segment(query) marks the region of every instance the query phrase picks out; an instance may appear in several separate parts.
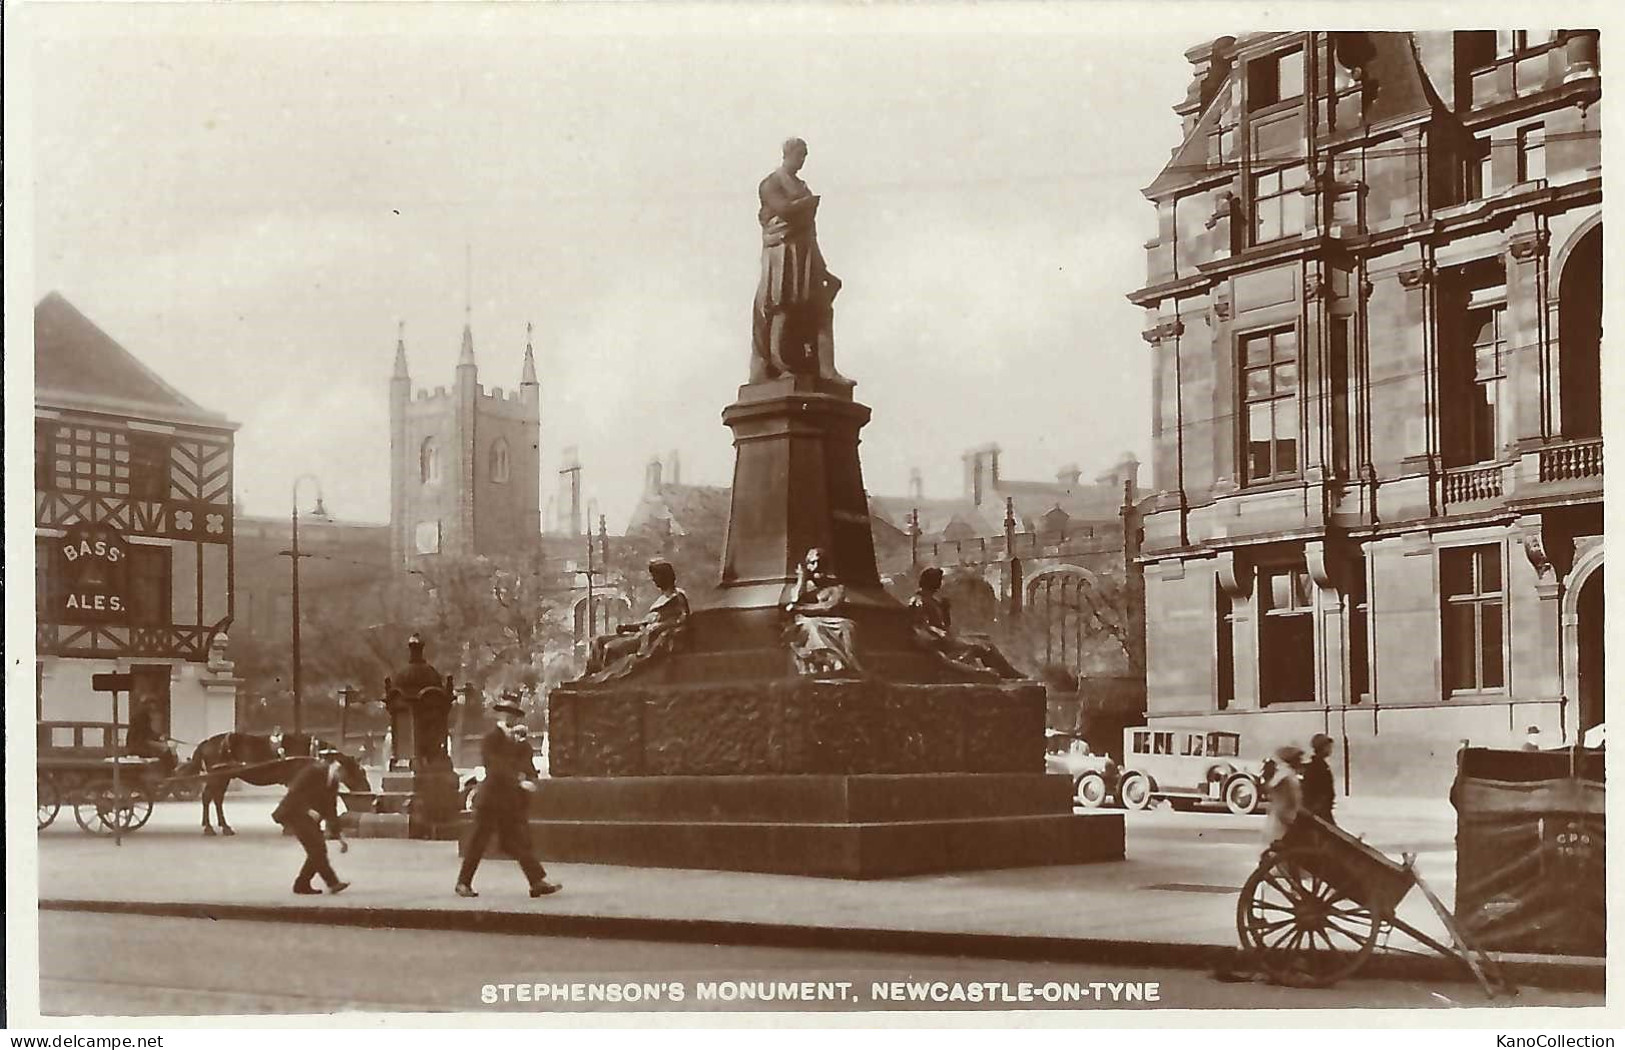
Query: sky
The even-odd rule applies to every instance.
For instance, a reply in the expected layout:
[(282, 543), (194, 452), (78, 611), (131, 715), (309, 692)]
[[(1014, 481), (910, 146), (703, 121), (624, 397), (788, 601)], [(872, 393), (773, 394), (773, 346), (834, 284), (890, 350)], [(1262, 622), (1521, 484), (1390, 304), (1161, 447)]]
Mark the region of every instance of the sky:
[(1155, 210), (1140, 194), (1175, 148), (1190, 67), (1182, 52), (1226, 28), (1103, 5), (900, 7), (392, 5), (30, 6), (34, 299), (54, 289), (184, 393), (236, 421), (239, 513), (286, 514), (293, 478), (314, 471), (335, 517), (383, 522), (389, 514), (388, 381), (400, 322), (415, 387), (450, 386), (467, 308), (483, 385), (516, 386), (529, 322), (542, 383), (542, 493), (553, 493), (562, 448), (579, 448), (585, 489), (616, 531), (625, 526), (651, 455), (680, 452), (684, 482), (728, 484), (734, 454), (720, 414), (747, 375), (751, 305), (759, 264), (756, 187), (791, 134), (810, 143), (804, 178), (820, 194), (819, 243), (844, 286), (835, 321), (837, 364), (874, 412), (862, 445), (866, 485), (875, 494), (905, 494), (910, 467), (921, 469), (927, 497), (958, 495), (963, 450), (997, 441), (1006, 477), (1048, 479), (1069, 462), (1092, 478), (1128, 451), (1149, 459), (1150, 373), (1141, 314), (1124, 296), (1142, 283)]

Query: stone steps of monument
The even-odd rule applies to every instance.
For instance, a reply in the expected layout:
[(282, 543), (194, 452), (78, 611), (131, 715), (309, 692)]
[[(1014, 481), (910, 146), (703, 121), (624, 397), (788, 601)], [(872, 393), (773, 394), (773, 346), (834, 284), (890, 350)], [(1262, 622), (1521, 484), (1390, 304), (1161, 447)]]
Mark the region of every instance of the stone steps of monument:
[(1073, 785), (1068, 777), (1034, 774), (928, 773), (924, 774), (669, 776), (609, 777), (556, 777), (544, 782), (531, 801), (531, 819), (648, 821), (856, 823), (1065, 814), (1073, 810)]
[[(1119, 813), (1075, 814), (1056, 814), (862, 823), (785, 821), (779, 822), (531, 820), (532, 839), (543, 862), (591, 863), (649, 867), (745, 871), (857, 879), (907, 876), (934, 872), (1084, 863), (1123, 859), (1123, 816)], [(458, 850), (466, 847), (466, 831)]]

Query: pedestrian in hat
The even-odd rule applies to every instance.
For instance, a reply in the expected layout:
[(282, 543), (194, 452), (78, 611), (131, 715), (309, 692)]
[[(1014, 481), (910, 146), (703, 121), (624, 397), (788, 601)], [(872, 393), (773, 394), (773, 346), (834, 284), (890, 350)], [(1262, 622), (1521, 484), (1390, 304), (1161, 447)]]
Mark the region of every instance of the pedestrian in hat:
[(478, 897), (471, 883), (490, 840), (495, 836), (504, 852), (518, 861), (527, 879), (531, 898), (556, 893), (563, 885), (547, 880), (545, 870), (532, 851), (528, 825), (530, 797), (537, 787), (529, 740), (521, 736), (523, 711), (515, 694), (505, 692), (492, 709), (502, 718), (482, 739), (482, 758), (486, 774), (475, 795), (473, 829), (467, 841), (455, 891), (461, 897)]
[(1320, 732), (1311, 739), (1311, 756), (1301, 772), (1301, 783), (1304, 809), (1329, 823), (1334, 823), (1333, 814), (1336, 790), (1333, 776), (1328, 760), (1334, 745), (1333, 737)]
[(1266, 781), (1267, 810), (1264, 840), (1265, 849), (1282, 838), (1303, 808), (1303, 795), (1299, 772), (1304, 760), (1303, 750), (1294, 744), (1277, 748)]
[(333, 895), (341, 892), (350, 884), (339, 879), (331, 865), (319, 821), (325, 821), (330, 833), (343, 850), (348, 850), (340, 834), (336, 809), (337, 792), (340, 782), (339, 751), (329, 746), (322, 746), (309, 764), (295, 775), (285, 796), (273, 812), (273, 819), (293, 834), (304, 848), (306, 859), (293, 885), (294, 894), (320, 894), (312, 882), (313, 876), (320, 875)]

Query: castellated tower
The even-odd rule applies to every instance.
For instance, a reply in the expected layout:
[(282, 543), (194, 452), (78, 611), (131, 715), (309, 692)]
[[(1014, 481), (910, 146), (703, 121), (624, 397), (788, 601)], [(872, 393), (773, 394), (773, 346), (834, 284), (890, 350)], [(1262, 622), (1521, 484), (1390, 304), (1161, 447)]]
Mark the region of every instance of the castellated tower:
[(413, 391), (402, 334), (398, 339), (390, 390), (392, 468), (391, 511), (392, 552), (396, 566), (405, 566), (418, 557), (440, 554), (523, 554), (535, 549), (539, 534), (539, 387), (529, 326), (520, 383), (517, 391), (485, 390), (478, 381), (471, 327), (465, 322), (454, 387)]

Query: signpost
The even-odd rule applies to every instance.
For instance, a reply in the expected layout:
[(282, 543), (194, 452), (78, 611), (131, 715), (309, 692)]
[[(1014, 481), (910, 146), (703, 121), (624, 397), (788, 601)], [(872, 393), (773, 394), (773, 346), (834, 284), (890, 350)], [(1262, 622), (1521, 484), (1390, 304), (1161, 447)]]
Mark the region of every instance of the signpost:
[[(120, 785), (118, 698), (120, 692), (129, 693), (133, 688), (133, 675), (128, 673), (100, 673), (92, 676), (92, 686), (95, 691), (104, 691), (112, 694), (112, 723), (109, 749), (113, 766), (112, 775), (112, 820), (115, 845), (121, 846), (123, 798)], [(104, 819), (98, 809), (98, 819)]]

